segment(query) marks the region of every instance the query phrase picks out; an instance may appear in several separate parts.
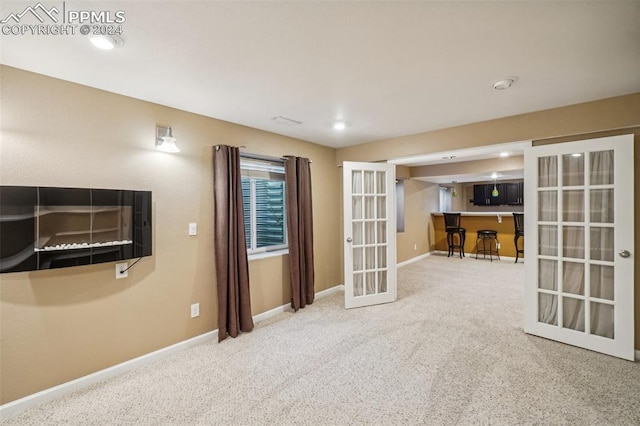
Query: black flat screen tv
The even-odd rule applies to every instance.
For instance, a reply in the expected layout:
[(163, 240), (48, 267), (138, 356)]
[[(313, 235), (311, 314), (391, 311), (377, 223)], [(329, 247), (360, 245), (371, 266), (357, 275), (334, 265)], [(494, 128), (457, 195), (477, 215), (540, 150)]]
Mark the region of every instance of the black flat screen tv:
[(94, 264), (148, 256), (152, 255), (151, 191), (13, 186), (0, 186), (0, 273), (40, 270)]

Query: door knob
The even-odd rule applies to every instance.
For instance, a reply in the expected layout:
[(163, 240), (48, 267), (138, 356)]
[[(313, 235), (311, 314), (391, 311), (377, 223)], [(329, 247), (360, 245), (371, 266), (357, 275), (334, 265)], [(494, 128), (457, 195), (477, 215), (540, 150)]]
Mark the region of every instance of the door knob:
[(350, 243), (352, 242), (352, 238), (350, 237), (349, 237), (345, 240)]
[(625, 258), (629, 258), (631, 254), (628, 250), (620, 250), (618, 254), (619, 254), (620, 257)]

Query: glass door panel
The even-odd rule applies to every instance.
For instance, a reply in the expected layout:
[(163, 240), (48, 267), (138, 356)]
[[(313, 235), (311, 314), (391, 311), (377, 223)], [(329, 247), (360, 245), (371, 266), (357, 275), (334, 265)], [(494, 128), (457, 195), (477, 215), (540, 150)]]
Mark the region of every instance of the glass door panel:
[(563, 192), (563, 221), (568, 222), (584, 222), (584, 190), (567, 190)]
[(592, 297), (601, 299), (614, 300), (614, 268), (611, 266), (592, 264), (590, 267), (590, 293)]
[(539, 307), (539, 314), (538, 321), (542, 323), (556, 325), (558, 324), (557, 319), (557, 305), (558, 297), (559, 296), (545, 293), (539, 293), (538, 297), (539, 299), (538, 305)]
[(562, 166), (563, 170), (562, 177), (562, 186), (579, 186), (584, 185), (584, 153), (570, 153), (562, 156)]
[(572, 262), (563, 262), (563, 292), (583, 296), (585, 295), (584, 285), (585, 281), (585, 273), (584, 264)]
[(590, 189), (590, 221), (593, 223), (613, 223), (614, 215), (614, 189)]
[(563, 327), (570, 329), (584, 332), (585, 328), (584, 300), (575, 299), (570, 297), (563, 297)]

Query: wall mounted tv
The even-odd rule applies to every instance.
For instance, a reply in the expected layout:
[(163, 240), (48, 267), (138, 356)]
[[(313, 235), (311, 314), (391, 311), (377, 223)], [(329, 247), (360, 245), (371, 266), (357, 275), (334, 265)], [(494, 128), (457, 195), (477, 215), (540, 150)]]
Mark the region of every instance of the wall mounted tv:
[(0, 186), (0, 273), (40, 270), (101, 263), (148, 256), (152, 254), (151, 191), (143, 191), (16, 186)]

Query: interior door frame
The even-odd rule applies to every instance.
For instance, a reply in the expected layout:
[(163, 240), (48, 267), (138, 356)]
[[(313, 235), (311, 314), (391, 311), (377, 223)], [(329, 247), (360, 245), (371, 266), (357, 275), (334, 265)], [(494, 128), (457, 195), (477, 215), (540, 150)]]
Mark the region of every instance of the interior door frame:
[[(633, 162), (634, 136), (630, 134), (554, 144), (535, 146), (525, 151), (525, 217), (531, 218), (525, 221), (525, 319), (524, 332), (629, 360), (634, 360), (635, 351), (634, 342), (634, 242), (634, 175)], [(614, 276), (614, 339), (589, 334), (585, 324), (585, 333), (543, 323), (538, 321), (538, 163), (538, 156), (570, 154), (574, 152), (599, 151), (614, 149)], [(623, 258), (618, 255), (619, 250), (629, 250), (633, 254), (628, 258)], [(585, 175), (590, 170), (589, 165), (585, 164)], [(558, 284), (562, 278), (558, 271)], [(558, 252), (558, 259), (562, 260), (562, 255)], [(559, 201), (558, 210), (563, 205)], [(619, 195), (624, 191), (624, 196)]]

